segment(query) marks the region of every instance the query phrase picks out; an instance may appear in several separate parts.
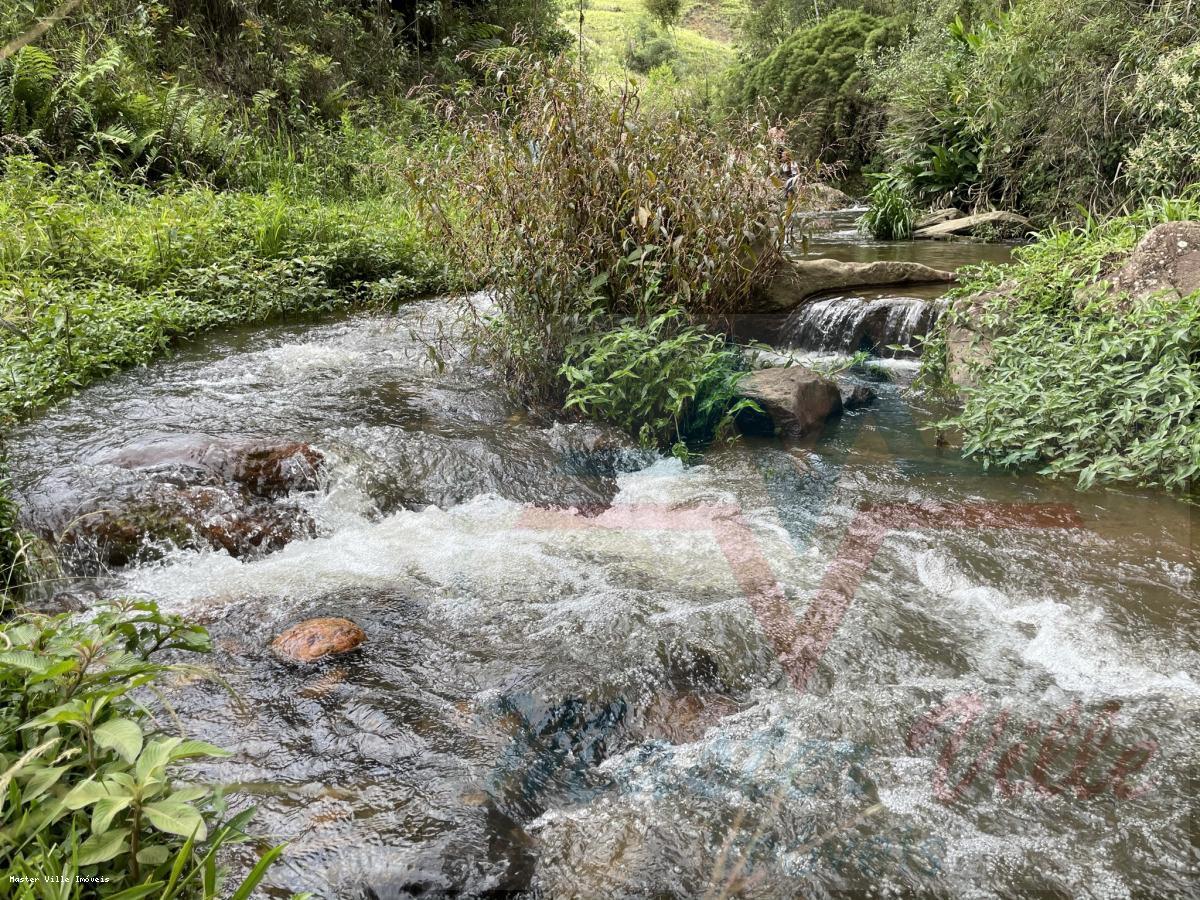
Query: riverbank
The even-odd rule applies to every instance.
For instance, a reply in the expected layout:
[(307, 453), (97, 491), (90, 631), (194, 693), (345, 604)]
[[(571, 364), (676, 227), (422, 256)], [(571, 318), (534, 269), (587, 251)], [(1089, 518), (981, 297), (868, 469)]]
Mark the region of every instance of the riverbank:
[(410, 202), (394, 193), (363, 199), (331, 199), (281, 188), (261, 192), (216, 190), (197, 183), (159, 190), (111, 178), (103, 169), (51, 168), (27, 159), (8, 158), (0, 187), (0, 354), (6, 365), (0, 384), (0, 421), (12, 420), (94, 380), (133, 365), (144, 364), (183, 341), (213, 327), (255, 323), (370, 304), (384, 306), (447, 288), (445, 264), (424, 235)]

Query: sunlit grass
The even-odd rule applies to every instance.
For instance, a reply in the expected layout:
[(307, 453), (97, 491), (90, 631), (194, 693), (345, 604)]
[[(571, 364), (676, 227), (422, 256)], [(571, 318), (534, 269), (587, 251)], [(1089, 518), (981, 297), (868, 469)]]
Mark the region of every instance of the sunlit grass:
[[(734, 40), (739, 20), (745, 9), (744, 0), (693, 0), (685, 3), (679, 23), (670, 33), (678, 51), (677, 74), (684, 86), (702, 89), (706, 81), (715, 86), (716, 81), (735, 60)], [(585, 0), (583, 33), (585, 57), (590, 75), (601, 83), (620, 83), (627, 77), (639, 77), (626, 69), (624, 61), (627, 50), (636, 39), (640, 21), (647, 18), (642, 0)], [(563, 22), (577, 35), (579, 10), (576, 3), (564, 9)]]

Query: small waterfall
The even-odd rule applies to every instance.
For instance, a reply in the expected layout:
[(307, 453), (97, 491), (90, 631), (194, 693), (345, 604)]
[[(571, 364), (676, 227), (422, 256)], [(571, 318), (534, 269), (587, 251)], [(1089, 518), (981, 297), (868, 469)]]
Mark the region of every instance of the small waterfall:
[(876, 355), (889, 357), (908, 354), (887, 349), (891, 345), (911, 346), (914, 340), (928, 332), (940, 313), (942, 306), (939, 302), (910, 297), (882, 297), (871, 299), (860, 296), (837, 295), (808, 302), (793, 312), (783, 326), (781, 337), (787, 346), (806, 350), (852, 354), (864, 349)]

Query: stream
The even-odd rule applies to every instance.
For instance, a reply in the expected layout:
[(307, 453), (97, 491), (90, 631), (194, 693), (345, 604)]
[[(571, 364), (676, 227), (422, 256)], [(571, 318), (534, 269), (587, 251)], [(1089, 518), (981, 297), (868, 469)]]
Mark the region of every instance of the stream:
[[(168, 696), (188, 734), (233, 750), (232, 757), (190, 766), (189, 778), (236, 786), (236, 802), (258, 806), (254, 828), (289, 848), (267, 878), (271, 896), (372, 897), (523, 895), (534, 897), (1161, 897), (1189, 895), (1197, 882), (1197, 735), (1200, 731), (1200, 619), (1194, 509), (1162, 493), (1106, 489), (1077, 492), (1070, 483), (982, 470), (922, 428), (941, 414), (908, 388), (917, 363), (903, 357), (843, 378), (878, 395), (804, 442), (744, 438), (689, 465), (640, 450), (593, 426), (547, 422), (512, 406), (490, 373), (454, 356), (443, 369), (431, 363), (426, 343), (452, 322), (450, 301), (429, 300), (383, 315), (225, 332), (195, 342), (163, 362), (98, 383), (16, 430), (9, 443), (15, 482), (29, 523), (54, 531), (157, 472), (127, 459), (196, 436), (303, 441), (325, 456), (314, 483), (286, 498), (311, 531), (276, 551), (234, 557), (221, 549), (160, 547), (121, 567), (78, 556), (70, 589), (80, 597), (146, 596), (206, 623), (217, 649), (207, 663), (227, 682), (181, 675)], [(806, 359), (906, 344), (933, 319), (938, 289), (826, 296), (778, 331), (776, 351)], [(943, 268), (1008, 258), (1006, 245), (868, 242), (843, 212), (802, 251), (852, 260), (913, 259)], [(368, 634), (360, 650), (306, 667), (277, 660), (268, 645), (291, 622), (322, 615), (350, 617)], [(820, 642), (803, 674), (774, 640), (781, 615), (812, 624)], [(231, 862), (253, 864), (249, 848)]]

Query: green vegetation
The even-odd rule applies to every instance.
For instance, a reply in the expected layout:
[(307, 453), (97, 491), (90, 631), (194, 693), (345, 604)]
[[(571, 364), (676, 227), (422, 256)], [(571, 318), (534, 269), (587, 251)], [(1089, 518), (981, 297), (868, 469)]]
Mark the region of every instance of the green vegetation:
[[(585, 68), (588, 76), (599, 84), (619, 89), (631, 74), (647, 74), (656, 69), (667, 68), (656, 75), (657, 81), (667, 81), (668, 102), (676, 102), (674, 95), (681, 92), (702, 102), (717, 95), (722, 74), (735, 60), (734, 43), (737, 25), (743, 11), (742, 0), (683, 0), (677, 20), (669, 30), (649, 13), (643, 0), (585, 0), (583, 29)], [(573, 0), (563, 6), (562, 24), (575, 35), (579, 26), (579, 4)]]
[(747, 368), (741, 352), (730, 348), (723, 339), (694, 326), (680, 326), (681, 311), (674, 307), (641, 326), (627, 322), (608, 332), (587, 335), (569, 349), (561, 374), (570, 385), (564, 409), (576, 409), (589, 418), (610, 422), (636, 435), (645, 446), (669, 446), (675, 454), (686, 458), (692, 448), (702, 446), (731, 430), (733, 417), (744, 408), (757, 408), (749, 400), (736, 401), (737, 383)]
[(0, 314), (7, 326), (0, 334), (0, 419), (38, 406), (68, 390), (126, 366), (145, 363), (178, 340), (215, 326), (264, 321), (283, 315), (332, 310), (360, 301), (390, 301), (441, 286), (440, 266), (424, 249), (420, 227), (404, 204), (393, 199), (333, 201), (295, 195), (283, 189), (263, 193), (217, 192), (199, 185), (157, 192), (135, 184), (117, 185), (103, 168), (55, 172), (25, 158), (9, 158), (0, 190)]
[[(248, 897), (281, 847), (269, 850), (240, 886), (225, 885), (219, 853), (224, 846), (249, 839), (244, 831), (253, 810), (224, 819), (225, 802), (206, 785), (180, 783), (180, 764), (189, 759), (228, 755), (208, 743), (162, 734), (153, 725), (140, 696), (168, 673), (189, 667), (159, 663), (152, 658), (165, 651), (207, 652), (210, 643), (203, 629), (159, 612), (151, 602), (104, 606), (89, 620), (22, 615), (0, 623), (0, 792), (0, 856), (6, 877), (28, 878), (23, 884), (6, 884), (10, 896), (23, 899), (91, 896), (185, 898)], [(103, 879), (104, 891), (92, 892), (82, 879)]]
[[(560, 368), (579, 339), (624, 324), (640, 329), (671, 308), (680, 311), (653, 329), (726, 311), (765, 286), (780, 263), (783, 226), (790, 214), (772, 170), (763, 125), (731, 119), (719, 134), (694, 110), (641, 109), (636, 86), (614, 94), (578, 79), (568, 63), (515, 65), (510, 61), (495, 71), (507, 86), (496, 118), (454, 117), (450, 125), (463, 137), (458, 153), (423, 167), (414, 182), (445, 241), (476, 283), (491, 285), (495, 307), (477, 315), (474, 340), (522, 398), (557, 406), (564, 401), (568, 387)], [(441, 186), (448, 173), (464, 188), (458, 209), (446, 211)], [(638, 358), (646, 348), (633, 341), (625, 345)], [(646, 423), (657, 437), (665, 432), (653, 421)]]
[[(1014, 265), (976, 268), (956, 293), (960, 301), (970, 296), (981, 307), (969, 314), (976, 327), (995, 335), (985, 359), (976, 357), (971, 372), (976, 386), (966, 389), (963, 411), (947, 424), (962, 430), (964, 452), (998, 467), (1040, 464), (1043, 474), (1077, 476), (1081, 488), (1098, 481), (1122, 481), (1186, 490), (1200, 472), (1200, 292), (1181, 299), (1160, 294), (1137, 300), (1112, 295), (1092, 285), (1152, 227), (1160, 222), (1200, 218), (1200, 202), (1159, 202), (1135, 215), (1048, 232), (1038, 242), (1018, 251)], [(944, 332), (925, 349), (924, 364), (927, 384), (946, 378)], [(942, 326), (968, 315), (961, 301)]]
[(859, 62), (871, 57), (882, 47), (895, 40), (897, 33), (891, 21), (856, 10), (837, 9), (813, 24), (798, 28), (765, 58), (747, 65), (731, 76), (731, 100), (747, 108), (762, 102), (777, 116), (798, 120), (791, 133), (792, 142), (803, 156), (856, 167), (868, 158), (873, 148), (873, 128), (877, 126), (864, 93), (867, 82)]
[(877, 176), (869, 194), (869, 210), (860, 218), (860, 226), (878, 240), (904, 240), (911, 237), (916, 216), (916, 211), (909, 197), (907, 184), (900, 178), (885, 175)]
[(1197, 22), (1192, 4), (1181, 2), (1143, 3), (1136, 0), (1032, 0), (1018, 4), (928, 0), (911, 16), (911, 39), (892, 53), (884, 53), (870, 71), (872, 95), (887, 116), (880, 143), (891, 170), (904, 174), (922, 203), (1014, 209), (1045, 223), (1077, 217), (1080, 208), (1103, 215), (1167, 190), (1175, 192), (1196, 178), (1195, 160), (1200, 153), (1194, 114), (1188, 110), (1200, 90), (1200, 71), (1196, 67)]

